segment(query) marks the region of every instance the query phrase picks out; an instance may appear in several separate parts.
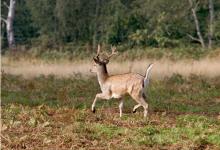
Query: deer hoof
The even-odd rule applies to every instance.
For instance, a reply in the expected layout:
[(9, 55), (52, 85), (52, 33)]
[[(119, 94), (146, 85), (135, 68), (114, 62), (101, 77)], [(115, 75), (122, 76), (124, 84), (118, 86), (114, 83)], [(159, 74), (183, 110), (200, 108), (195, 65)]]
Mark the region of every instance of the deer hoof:
[(133, 113), (136, 113), (136, 110), (133, 110)]
[(93, 107), (92, 112), (95, 113), (96, 111), (95, 107), (94, 109)]

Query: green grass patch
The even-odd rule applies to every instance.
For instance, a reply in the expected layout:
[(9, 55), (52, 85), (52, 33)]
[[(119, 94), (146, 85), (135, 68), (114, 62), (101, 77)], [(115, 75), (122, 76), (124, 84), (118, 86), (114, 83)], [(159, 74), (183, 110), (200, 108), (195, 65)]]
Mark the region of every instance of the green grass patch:
[(183, 141), (192, 141), (196, 143), (200, 143), (212, 144), (220, 146), (219, 144), (220, 144), (218, 140), (220, 137), (220, 121), (215, 119), (203, 116), (197, 115), (184, 115), (177, 118), (177, 122), (175, 127), (167, 128), (165, 128), (157, 126), (149, 126), (139, 129), (139, 136), (136, 137), (136, 141), (140, 144), (149, 145), (153, 145), (157, 144), (162, 145), (181, 143)]
[(124, 134), (125, 130), (124, 132), (125, 129), (117, 126), (112, 125), (108, 125), (97, 123), (95, 124), (93, 124), (91, 125), (98, 137), (99, 136), (104, 136), (105, 138), (109, 138), (109, 139), (120, 136), (123, 134)]
[[(54, 76), (42, 76), (29, 79), (25, 79), (21, 76), (17, 76), (6, 74), (2, 74), (2, 89), (1, 96), (3, 105), (14, 103), (32, 106), (44, 104), (51, 106), (67, 106), (81, 109), (90, 108), (96, 94), (96, 93), (100, 92), (100, 88), (95, 77), (88, 78), (84, 78), (80, 76), (69, 78), (57, 78)], [(171, 77), (172, 78), (167, 78), (161, 81), (152, 81), (147, 91), (149, 105), (151, 109), (158, 111), (185, 112), (193, 112), (216, 113), (220, 112), (220, 105), (219, 101), (220, 93), (220, 77), (210, 79), (203, 77), (193, 75), (187, 78), (185, 78), (178, 74)], [(118, 100), (113, 100), (109, 101), (103, 100), (98, 100), (97, 104), (97, 108), (108, 107), (118, 107)], [(133, 106), (136, 104), (129, 96), (125, 96), (125, 110), (131, 111)]]

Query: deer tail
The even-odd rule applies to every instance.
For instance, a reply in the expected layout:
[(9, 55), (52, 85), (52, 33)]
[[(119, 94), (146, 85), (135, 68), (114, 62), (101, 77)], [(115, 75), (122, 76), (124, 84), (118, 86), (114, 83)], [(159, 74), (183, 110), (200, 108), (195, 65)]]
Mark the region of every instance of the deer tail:
[(147, 69), (146, 74), (144, 80), (144, 87), (146, 87), (149, 83), (149, 78), (150, 70), (152, 69), (153, 65), (153, 63), (149, 64), (149, 65)]

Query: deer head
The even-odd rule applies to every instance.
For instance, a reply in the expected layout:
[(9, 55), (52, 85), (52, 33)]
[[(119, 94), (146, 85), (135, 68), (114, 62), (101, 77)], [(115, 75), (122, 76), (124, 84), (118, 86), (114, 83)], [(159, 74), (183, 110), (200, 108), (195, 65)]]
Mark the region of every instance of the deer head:
[(97, 52), (96, 56), (93, 57), (93, 61), (94, 61), (92, 69), (90, 69), (90, 72), (97, 72), (95, 73), (99, 72), (103, 72), (103, 70), (106, 74), (107, 73), (106, 64), (108, 64), (110, 59), (112, 56), (117, 54), (118, 52), (116, 51), (116, 47), (112, 47), (111, 45), (111, 52), (112, 50), (111, 54), (107, 54), (107, 56), (103, 58), (100, 57), (101, 48), (100, 45), (98, 45)]

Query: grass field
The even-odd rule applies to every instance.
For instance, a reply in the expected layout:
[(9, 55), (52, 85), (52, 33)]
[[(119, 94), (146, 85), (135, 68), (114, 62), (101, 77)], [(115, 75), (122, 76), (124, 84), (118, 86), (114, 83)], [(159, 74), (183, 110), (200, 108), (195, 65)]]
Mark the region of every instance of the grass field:
[(161, 80), (152, 80), (147, 90), (149, 107), (149, 116), (147, 120), (143, 120), (143, 110), (140, 108), (137, 113), (133, 114), (132, 109), (135, 104), (130, 97), (126, 97), (123, 117), (119, 119), (118, 100), (112, 100), (108, 101), (102, 100), (97, 101), (97, 111), (94, 115), (91, 111), (90, 107), (95, 95), (100, 89), (95, 77), (90, 76), (86, 78), (80, 75), (65, 78), (52, 75), (46, 76), (42, 75), (30, 78), (25, 78), (21, 76), (3, 73), (1, 83), (1, 106), (2, 112), (1, 143), (2, 149), (87, 149), (220, 149), (220, 76), (216, 76), (211, 78), (199, 75), (190, 75), (186, 77), (179, 74), (175, 74), (169, 77), (165, 77)]

